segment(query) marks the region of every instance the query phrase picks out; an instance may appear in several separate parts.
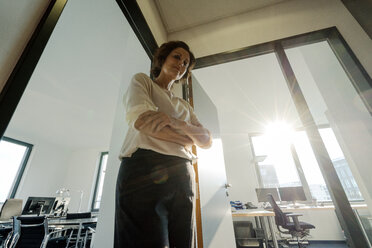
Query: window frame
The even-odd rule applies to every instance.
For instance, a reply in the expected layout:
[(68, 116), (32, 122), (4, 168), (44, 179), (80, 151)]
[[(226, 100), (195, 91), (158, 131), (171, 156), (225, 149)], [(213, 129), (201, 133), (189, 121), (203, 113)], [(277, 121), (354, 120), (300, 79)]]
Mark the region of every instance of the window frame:
[[(259, 185), (259, 187), (264, 188), (262, 176), (260, 172), (259, 163), (254, 159), (259, 156), (255, 154), (253, 142), (252, 138), (255, 137), (264, 135), (264, 133), (256, 132), (254, 133), (250, 133), (248, 134), (249, 142), (251, 149), (254, 165), (255, 170)], [(305, 193), (305, 195), (309, 193), (312, 198), (314, 196), (311, 193), (309, 185), (306, 179), (307, 178), (303, 178), (299, 177), (300, 183), (301, 181), (301, 185), (304, 189)], [(301, 162), (299, 161), (296, 162), (295, 159), (293, 152), (291, 152), (291, 156), (294, 161), (297, 173), (300, 170), (304, 171), (303, 170)], [(332, 199), (328, 201), (317, 201), (319, 202), (326, 205), (333, 205)], [(317, 128), (318, 130), (328, 128), (332, 128), (328, 125), (318, 125)], [(349, 200), (350, 203), (365, 203), (365, 200)], [(296, 132), (305, 131), (304, 128), (298, 128), (294, 130)], [(306, 203), (312, 203), (311, 197), (311, 199), (306, 200)], [(297, 154), (296, 149), (293, 145), (293, 148)]]
[(3, 136), (0, 140), (19, 145), (25, 146), (26, 150), (21, 161), (21, 163), (19, 167), (16, 175), (14, 179), (13, 178), (13, 183), (9, 192), (8, 193), (8, 198), (14, 198), (18, 190), (19, 185), (21, 181), (29, 159), (34, 145), (18, 140), (9, 137)]
[(102, 172), (101, 174), (103, 158), (104, 156), (109, 154), (109, 152), (107, 151), (105, 152), (101, 152), (99, 162), (96, 179), (95, 181), (95, 185), (94, 190), (93, 197), (91, 205), (91, 211), (94, 212), (98, 212), (99, 210), (99, 208), (96, 208), (94, 207), (97, 199), (98, 187), (99, 182), (101, 178)]

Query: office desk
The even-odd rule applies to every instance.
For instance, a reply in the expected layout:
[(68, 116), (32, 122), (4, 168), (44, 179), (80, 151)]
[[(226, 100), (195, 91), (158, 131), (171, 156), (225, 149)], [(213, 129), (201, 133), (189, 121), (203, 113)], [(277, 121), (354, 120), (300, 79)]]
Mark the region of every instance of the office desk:
[(98, 218), (97, 217), (93, 217), (91, 218), (85, 218), (75, 219), (57, 218), (48, 218), (48, 225), (51, 226), (77, 225), (82, 224), (92, 224), (97, 222)]
[[(69, 226), (73, 225), (77, 226), (81, 224), (92, 224), (97, 222), (98, 218), (96, 217), (89, 218), (73, 219), (67, 219), (63, 217), (61, 218), (48, 218), (48, 225), (49, 227), (60, 226)], [(1, 221), (0, 222), (0, 226), (6, 227), (8, 226), (12, 226), (12, 219), (9, 220)]]
[(269, 227), (273, 241), (274, 246), (275, 248), (279, 248), (278, 244), (273, 223), (273, 217), (275, 217), (275, 213), (274, 212), (262, 209), (245, 209), (243, 210), (238, 210), (232, 213), (233, 218), (236, 217), (257, 217), (261, 220), (260, 221), (263, 226), (266, 247), (270, 247), (268, 245), (268, 236), (267, 231), (265, 227), (265, 223), (264, 218), (266, 218), (269, 225)]
[(245, 209), (243, 210), (237, 210), (234, 212), (232, 212), (233, 217), (248, 217), (271, 216), (275, 216), (275, 214), (274, 212), (263, 209)]

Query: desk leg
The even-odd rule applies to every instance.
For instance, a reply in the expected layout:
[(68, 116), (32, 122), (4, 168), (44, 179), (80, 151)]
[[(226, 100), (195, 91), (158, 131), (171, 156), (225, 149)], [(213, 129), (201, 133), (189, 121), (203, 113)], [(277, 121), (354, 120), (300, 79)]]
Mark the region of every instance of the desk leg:
[(272, 216), (267, 216), (267, 221), (268, 221), (271, 234), (273, 242), (275, 248), (279, 248), (276, 236), (275, 231), (273, 224)]
[(268, 248), (269, 248), (269, 242), (268, 244), (269, 239), (266, 227), (265, 220), (263, 216), (259, 216), (260, 223), (262, 228), (264, 232), (264, 237), (265, 247)]

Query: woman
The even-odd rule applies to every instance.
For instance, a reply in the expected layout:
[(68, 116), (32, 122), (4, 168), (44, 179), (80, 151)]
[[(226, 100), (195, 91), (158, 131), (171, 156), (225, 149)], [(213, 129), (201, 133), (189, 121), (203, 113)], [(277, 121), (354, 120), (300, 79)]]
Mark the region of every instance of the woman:
[(202, 126), (195, 115), (191, 106), (183, 99), (173, 96), (170, 90), (175, 82), (187, 80), (195, 63), (195, 58), (186, 43), (179, 41), (173, 41), (163, 44), (155, 53), (151, 70), (152, 79), (142, 73), (136, 74), (133, 78), (124, 98), (124, 102), (126, 109), (126, 119), (129, 125), (129, 129), (122, 148), (120, 156), (122, 163), (118, 175), (116, 191), (115, 234), (115, 248), (132, 247), (145, 248), (167, 247), (188, 248), (193, 246), (194, 179), (194, 173), (191, 161), (196, 159), (191, 150), (192, 144), (207, 149), (211, 144), (211, 136), (208, 130)]

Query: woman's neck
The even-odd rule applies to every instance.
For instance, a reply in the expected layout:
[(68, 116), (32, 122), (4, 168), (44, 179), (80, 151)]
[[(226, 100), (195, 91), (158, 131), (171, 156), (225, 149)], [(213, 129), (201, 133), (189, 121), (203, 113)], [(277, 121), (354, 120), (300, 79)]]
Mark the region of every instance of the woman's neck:
[(159, 75), (154, 81), (162, 88), (167, 89), (165, 90), (170, 90), (175, 80), (171, 78), (161, 75)]

